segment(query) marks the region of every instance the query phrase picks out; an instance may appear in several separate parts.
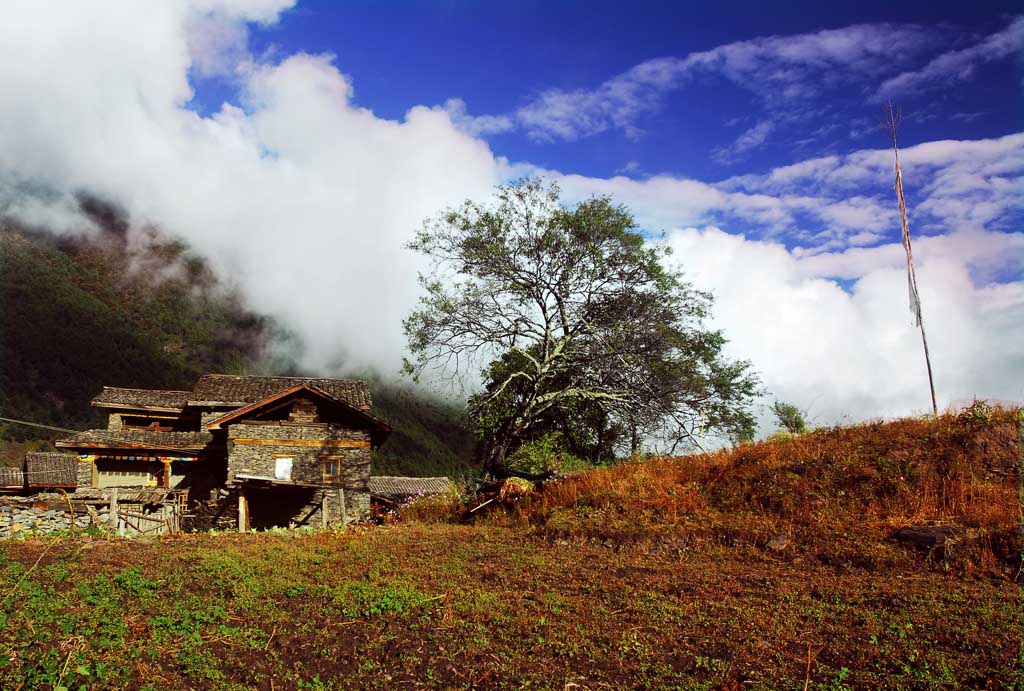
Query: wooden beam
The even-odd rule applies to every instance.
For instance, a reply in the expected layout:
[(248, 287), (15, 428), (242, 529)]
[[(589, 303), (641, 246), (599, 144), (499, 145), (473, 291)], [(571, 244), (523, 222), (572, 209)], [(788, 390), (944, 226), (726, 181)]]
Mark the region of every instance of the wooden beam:
[(365, 440), (322, 440), (288, 439), (244, 438), (237, 438), (232, 440), (233, 444), (259, 446), (287, 446), (310, 447), (355, 448), (365, 448), (370, 446), (372, 442)]
[(155, 445), (124, 443), (113, 444), (106, 442), (95, 442), (69, 441), (57, 440), (54, 445), (60, 448), (66, 448), (75, 449), (79, 448), (100, 449), (123, 450), (131, 449), (163, 451), (171, 451), (188, 453), (195, 451), (201, 451), (208, 446), (205, 444), (201, 446), (195, 445), (185, 445), (181, 446), (167, 445)]

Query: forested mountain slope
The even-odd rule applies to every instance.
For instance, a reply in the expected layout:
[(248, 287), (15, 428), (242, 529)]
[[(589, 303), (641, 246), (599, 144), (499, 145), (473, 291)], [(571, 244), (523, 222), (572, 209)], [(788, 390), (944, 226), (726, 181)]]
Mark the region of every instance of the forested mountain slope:
[[(285, 334), (271, 319), (251, 310), (214, 274), (206, 262), (181, 243), (153, 229), (130, 235), (114, 213), (93, 203), (93, 216), (103, 231), (92, 236), (57, 237), (0, 224), (0, 416), (77, 429), (102, 424), (103, 415), (89, 406), (89, 400), (105, 386), (188, 389), (201, 373), (302, 374), (279, 346)], [(379, 452), (380, 473), (464, 475), (473, 440), (460, 423), (457, 409), (407, 385), (372, 383), (376, 411), (391, 422), (396, 431)], [(5, 444), (56, 436), (31, 427), (0, 423), (0, 440)]]

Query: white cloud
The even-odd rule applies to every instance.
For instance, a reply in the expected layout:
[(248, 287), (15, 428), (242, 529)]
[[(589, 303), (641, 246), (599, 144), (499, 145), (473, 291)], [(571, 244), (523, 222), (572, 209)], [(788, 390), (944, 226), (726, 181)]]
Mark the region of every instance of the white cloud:
[[(1024, 134), (1011, 134), (1000, 138), (971, 141), (948, 140), (929, 142), (901, 150), (900, 155), (910, 212), (912, 230), (934, 233), (965, 227), (1003, 227), (1024, 202)], [(840, 231), (881, 230), (895, 227), (892, 150), (866, 149), (839, 156), (822, 157), (775, 169), (764, 175), (746, 175), (724, 181), (720, 186), (725, 191), (767, 195), (788, 201), (789, 207), (800, 207)], [(876, 194), (865, 196), (864, 190), (879, 190)]]
[(445, 102), (443, 109), (449, 116), (453, 123), (462, 131), (472, 136), (485, 136), (507, 132), (514, 129), (514, 123), (511, 117), (502, 115), (492, 116), (473, 116), (468, 114), (465, 103), (462, 99), (452, 98)]
[[(563, 140), (572, 141), (617, 129), (633, 140), (643, 135), (643, 117), (660, 109), (670, 94), (701, 78), (721, 78), (754, 95), (760, 107), (758, 121), (730, 145), (711, 150), (711, 157), (722, 164), (734, 164), (747, 152), (764, 144), (769, 134), (783, 126), (800, 123), (803, 136), (796, 144), (829, 141), (836, 129), (845, 128), (853, 140), (864, 137), (879, 129), (870, 119), (836, 115), (836, 103), (851, 102), (861, 107), (880, 78), (886, 80), (875, 95), (876, 100), (937, 88), (968, 79), (978, 65), (1012, 57), (1024, 42), (1024, 17), (1018, 17), (1006, 28), (967, 48), (935, 55), (936, 49), (946, 45), (955, 34), (945, 27), (887, 23), (861, 24), (794, 35), (761, 37), (730, 43), (680, 57), (661, 57), (644, 61), (591, 88), (545, 89), (512, 113), (474, 118), (465, 114), (465, 105), (460, 103), (460, 117), (469, 124), (479, 119), (482, 125), (466, 129), (475, 134), (500, 133), (519, 128), (538, 141)], [(939, 114), (927, 106), (910, 114), (917, 120), (936, 118)], [(816, 99), (828, 93), (831, 109), (822, 109)], [(808, 132), (806, 124), (814, 119), (824, 123)], [(729, 126), (740, 121), (734, 117), (726, 121)]]
[[(910, 25), (863, 24), (790, 36), (761, 37), (727, 44), (681, 57), (661, 57), (642, 62), (592, 88), (545, 90), (514, 112), (501, 117), (503, 126), (517, 126), (536, 140), (574, 140), (616, 129), (635, 139), (642, 135), (641, 116), (659, 110), (667, 95), (697, 77), (717, 76), (757, 95), (777, 119), (798, 119), (812, 115), (805, 103), (825, 89), (895, 72), (937, 42), (938, 30)], [(763, 120), (739, 138), (732, 148), (718, 153), (726, 162), (763, 142), (775, 123)], [(892, 48), (895, 44), (902, 48), (894, 56)]]
[(615, 128), (623, 130), (628, 137), (635, 138), (642, 133), (636, 123), (639, 115), (659, 109), (664, 93), (678, 86), (679, 80), (686, 76), (688, 68), (686, 61), (674, 58), (660, 58), (646, 61), (608, 80), (593, 90), (580, 89), (569, 91), (550, 88), (514, 113), (513, 118), (532, 138), (543, 140), (557, 138), (571, 140), (596, 134)]
[(762, 120), (739, 135), (733, 143), (727, 147), (718, 148), (712, 151), (712, 158), (721, 163), (729, 164), (739, 160), (747, 151), (761, 146), (775, 128), (775, 124), (767, 120)]
[(309, 348), (304, 363), (318, 369), (341, 357), (351, 366), (374, 366), (386, 373), (398, 371), (404, 344), (399, 325), (416, 298), (418, 258), (402, 246), (423, 218), (467, 197), (483, 197), (506, 171), (484, 143), (459, 131), (445, 111), (413, 107), (401, 121), (384, 120), (351, 102), (352, 84), (326, 56), (295, 55), (278, 63), (253, 65), (237, 75), (244, 109), (228, 103), (208, 118), (189, 110), (191, 68), (212, 72), (235, 67), (222, 49), (194, 41), (196, 22), (213, 22), (236, 58), (248, 52), (238, 47), (247, 21), (271, 22), (290, 1), (254, 3), (208, 2), (81, 4), (54, 5), (32, 2), (6, 4), (0, 31), (0, 85), (6, 104), (0, 111), (0, 193), (7, 197), (7, 213), (61, 229), (75, 225), (69, 198), (80, 189), (121, 203), (136, 223), (154, 222), (187, 240), (241, 288), (254, 308), (274, 315), (301, 335)]
[(1007, 27), (986, 37), (968, 48), (946, 52), (936, 57), (919, 69), (906, 71), (886, 80), (879, 89), (876, 95), (877, 100), (905, 97), (909, 94), (935, 89), (945, 85), (969, 79), (980, 65), (1018, 55), (1024, 45), (1024, 17), (1015, 17)]
[[(545, 170), (534, 170), (558, 180), (569, 199), (578, 200), (593, 194), (608, 195), (632, 208), (642, 228), (656, 232), (683, 226), (715, 224), (739, 229), (763, 239), (785, 239), (803, 255), (873, 244), (887, 237), (898, 237), (899, 221), (893, 189), (893, 157), (891, 149), (864, 149), (840, 156), (828, 156), (777, 168), (763, 175), (745, 175), (713, 183), (661, 174), (640, 180), (626, 177), (596, 178)], [(930, 235), (958, 230), (983, 228), (1017, 230), (1012, 224), (1024, 201), (1024, 133), (989, 140), (928, 142), (901, 151), (912, 233)]]
[(253, 60), (248, 49), (248, 28), (246, 24), (235, 19), (219, 14), (200, 14), (193, 17), (189, 22), (186, 29), (188, 44), (188, 52), (192, 59), (192, 66), (198, 76), (203, 77), (232, 76)]
[[(671, 231), (666, 240), (690, 281), (716, 295), (712, 323), (727, 334), (731, 356), (750, 359), (773, 397), (808, 409), (820, 423), (927, 412), (931, 405), (919, 331), (914, 327), (908, 305), (906, 275), (899, 243), (871, 250), (850, 273), (857, 281), (849, 294), (827, 276), (837, 275), (836, 265), (853, 266), (843, 254), (800, 258), (779, 244), (754, 241), (712, 227)], [(996, 247), (1024, 249), (1024, 235), (989, 234), (941, 242), (934, 238), (920, 244), (917, 271), (940, 408), (957, 399), (980, 397), (1023, 400), (1024, 392), (1024, 281), (989, 286), (971, 279), (971, 262), (982, 258), (961, 255), (962, 246), (981, 239)]]

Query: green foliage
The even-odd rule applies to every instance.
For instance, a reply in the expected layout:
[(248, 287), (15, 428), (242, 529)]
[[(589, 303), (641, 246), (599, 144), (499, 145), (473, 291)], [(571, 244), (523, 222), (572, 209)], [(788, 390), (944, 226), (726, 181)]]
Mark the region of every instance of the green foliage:
[(360, 581), (345, 583), (335, 591), (334, 601), (347, 617), (365, 617), (389, 615), (405, 615), (431, 599), (414, 588), (402, 585), (381, 585), (373, 582)]
[(160, 588), (159, 583), (146, 578), (142, 574), (139, 566), (133, 566), (114, 576), (113, 580), (115, 584), (123, 589), (136, 598), (146, 598)]
[(585, 470), (591, 466), (585, 461), (572, 454), (567, 448), (563, 436), (557, 432), (552, 432), (522, 445), (513, 453), (508, 458), (509, 469), (530, 474), (538, 474), (550, 472), (561, 475)]
[(684, 281), (679, 273), (665, 267), (666, 247), (645, 241), (630, 212), (607, 197), (591, 198), (570, 209), (560, 205), (558, 187), (534, 179), (499, 187), (493, 204), (468, 202), (427, 222), (409, 246), (434, 260), (436, 273), (420, 278), (426, 294), (403, 324), (415, 362), (406, 362), (406, 372), (415, 377), (433, 369), (461, 374), (489, 359), (481, 374), (487, 388), (470, 399), (469, 412), (484, 447), (481, 455), (487, 470), (503, 471), (509, 453), (551, 431), (560, 431), (576, 454), (596, 463), (613, 459), (619, 450), (640, 451), (641, 442), (675, 446), (692, 442), (695, 432), (733, 437), (748, 434), (754, 423), (749, 407), (759, 385), (747, 362), (730, 362), (723, 357), (724, 336), (703, 326), (713, 298)]
[[(184, 246), (152, 233), (144, 238), (140, 248), (129, 249), (125, 241), (112, 239), (66, 241), (58, 246), (54, 240), (0, 227), (0, 302), (7, 327), (0, 331), (0, 407), (6, 416), (62, 426), (86, 426), (98, 422), (99, 415), (87, 403), (104, 385), (146, 388), (188, 388), (201, 371), (237, 371), (238, 363), (257, 360), (272, 324), (241, 307), (238, 297), (218, 284), (201, 259), (188, 253)], [(6, 426), (0, 432), (7, 439), (24, 439), (40, 434), (26, 427)]]
[(212, 652), (202, 648), (194, 649), (186, 648), (178, 653), (176, 659), (184, 675), (197, 680), (219, 680), (224, 678), (224, 674), (220, 669), (220, 664), (216, 655)]
[(805, 415), (799, 408), (792, 404), (779, 401), (775, 401), (772, 410), (780, 427), (787, 432), (794, 434), (800, 434), (806, 431)]
[(989, 423), (992, 419), (994, 408), (984, 400), (975, 400), (961, 412), (959, 416), (960, 419), (970, 424), (983, 425)]

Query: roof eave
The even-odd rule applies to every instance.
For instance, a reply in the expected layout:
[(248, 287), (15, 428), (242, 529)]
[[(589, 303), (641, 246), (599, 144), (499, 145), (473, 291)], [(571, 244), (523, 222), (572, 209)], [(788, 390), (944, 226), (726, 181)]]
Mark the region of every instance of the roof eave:
[(177, 407), (148, 406), (144, 405), (137, 405), (124, 403), (106, 402), (91, 401), (92, 407), (109, 408), (115, 408), (125, 410), (135, 410), (153, 412), (161, 412), (180, 413), (184, 412), (185, 406)]
[(80, 449), (104, 449), (127, 450), (141, 450), (164, 451), (187, 452), (193, 455), (197, 455), (205, 449), (207, 445), (199, 446), (187, 446), (153, 445), (122, 443), (115, 444), (99, 442), (77, 442), (65, 440), (58, 440), (53, 443), (59, 448)]

